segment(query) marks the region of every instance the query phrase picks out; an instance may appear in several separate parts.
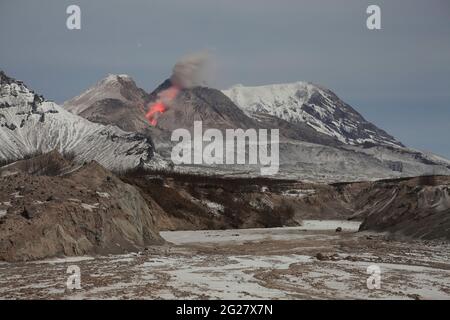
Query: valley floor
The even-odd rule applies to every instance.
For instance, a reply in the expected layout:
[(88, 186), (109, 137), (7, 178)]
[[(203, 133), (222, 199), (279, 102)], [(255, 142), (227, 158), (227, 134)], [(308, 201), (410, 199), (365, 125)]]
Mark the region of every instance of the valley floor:
[[(0, 263), (0, 299), (189, 299), (193, 298), (206, 299), (450, 299), (450, 244), (445, 242), (405, 241), (391, 240), (382, 234), (356, 232), (360, 223), (343, 221), (307, 221), (300, 227), (206, 231), (178, 231), (161, 233), (164, 238), (173, 244), (150, 247), (139, 253), (94, 257), (77, 257), (22, 263)], [(67, 267), (76, 264), (81, 270), (81, 290), (66, 290)], [(367, 280), (371, 275), (367, 273), (367, 266), (377, 265), (381, 271), (381, 289), (368, 289)], [(336, 227), (342, 227), (342, 232), (335, 232)]]

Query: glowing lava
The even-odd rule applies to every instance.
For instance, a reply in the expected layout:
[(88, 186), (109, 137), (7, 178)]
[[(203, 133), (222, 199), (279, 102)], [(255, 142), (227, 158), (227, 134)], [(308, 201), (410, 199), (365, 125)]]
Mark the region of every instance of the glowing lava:
[(168, 107), (172, 101), (178, 95), (179, 89), (175, 86), (173, 86), (161, 92), (158, 95), (158, 100), (149, 106), (147, 112), (145, 116), (149, 122), (153, 126), (157, 126), (157, 120), (161, 114), (167, 111)]
[(150, 106), (150, 107), (148, 111), (145, 116), (147, 118), (151, 125), (156, 126), (157, 122), (157, 116), (160, 114), (164, 113), (166, 110), (166, 108), (164, 104), (160, 101), (159, 101)]

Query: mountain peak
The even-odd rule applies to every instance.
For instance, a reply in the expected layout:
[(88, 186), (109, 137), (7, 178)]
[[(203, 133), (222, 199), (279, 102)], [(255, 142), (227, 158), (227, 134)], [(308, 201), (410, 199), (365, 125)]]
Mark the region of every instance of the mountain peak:
[[(18, 80), (9, 76), (2, 70), (0, 70), (0, 86), (4, 88), (6, 87), (11, 88), (11, 85), (15, 85), (15, 87), (20, 88), (18, 87), (29, 90), (28, 89), (24, 84), (23, 81)], [(32, 92), (31, 91), (31, 90), (28, 91)]]
[(6, 73), (2, 70), (0, 70), (0, 84), (4, 84), (9, 83), (17, 81), (16, 80), (6, 75)]
[[(0, 109), (4, 109), (9, 108), (14, 105), (22, 105), (31, 106), (32, 111), (37, 113), (37, 109), (40, 104), (44, 100), (43, 96), (36, 94), (31, 90), (21, 81), (8, 76), (2, 71), (0, 71)], [(0, 114), (0, 121), (4, 122), (5, 116), (2, 114)], [(10, 125), (10, 127), (15, 127), (15, 125)], [(3, 123), (2, 122), (2, 126), (7, 124)]]
[(222, 92), (248, 114), (268, 114), (282, 119), (291, 123), (305, 123), (316, 131), (332, 137), (345, 144), (355, 145), (370, 144), (379, 144), (400, 147), (404, 146), (393, 137), (366, 120), (360, 114), (331, 91), (309, 82), (298, 81), (298, 82), (249, 87), (243, 86), (234, 86)]
[(108, 74), (107, 76), (100, 81), (100, 83), (109, 83), (114, 82), (129, 81), (134, 82), (134, 81), (131, 76), (130, 76), (126, 74)]
[(143, 89), (139, 88), (131, 77), (125, 74), (109, 74), (105, 77), (76, 97), (64, 103), (63, 106), (69, 111), (75, 114), (79, 115), (86, 111), (94, 105), (103, 104), (104, 106), (106, 101), (117, 101), (116, 105), (127, 106), (136, 106), (143, 105), (149, 98), (147, 93)]

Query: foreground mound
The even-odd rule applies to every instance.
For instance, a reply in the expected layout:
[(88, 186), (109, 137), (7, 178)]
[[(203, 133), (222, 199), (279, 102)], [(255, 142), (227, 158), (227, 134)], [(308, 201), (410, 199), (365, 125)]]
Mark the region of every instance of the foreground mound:
[(450, 239), (450, 176), (429, 176), (408, 179), (381, 181), (371, 184), (367, 189), (360, 193), (358, 216), (366, 218), (361, 225), (360, 230), (386, 231), (403, 236), (425, 239)]
[(70, 256), (74, 255), (119, 253), (138, 250), (144, 246), (163, 242), (155, 228), (153, 214), (140, 194), (133, 186), (126, 184), (95, 162), (92, 162), (65, 176), (33, 175), (20, 170), (0, 178), (0, 260), (13, 261), (30, 260), (62, 255)]

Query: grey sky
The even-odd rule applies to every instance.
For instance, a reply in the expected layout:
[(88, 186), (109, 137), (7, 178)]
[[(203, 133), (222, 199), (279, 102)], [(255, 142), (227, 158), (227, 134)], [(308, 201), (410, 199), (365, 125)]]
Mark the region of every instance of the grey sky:
[[(78, 94), (109, 73), (129, 73), (143, 89), (151, 90), (170, 75), (172, 66), (181, 55), (205, 49), (212, 51), (218, 65), (214, 85), (221, 89), (237, 83), (252, 85), (289, 82), (303, 80), (320, 84), (332, 90), (371, 121), (395, 136), (409, 146), (450, 157), (450, 0), (392, 0), (388, 1), (372, 0), (321, 1), (277, 0), (184, 0), (132, 1), (104, 0), (70, 1), (52, 0), (30, 1), (20, 0), (12, 1), (0, 0), (0, 68), (9, 74), (24, 81), (36, 91), (53, 100), (61, 102)], [(378, 4), (382, 11), (382, 31), (370, 31), (365, 28), (366, 9), (369, 4)], [(66, 30), (66, 6), (77, 3), (82, 9), (82, 29), (77, 31)]]

